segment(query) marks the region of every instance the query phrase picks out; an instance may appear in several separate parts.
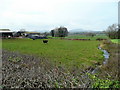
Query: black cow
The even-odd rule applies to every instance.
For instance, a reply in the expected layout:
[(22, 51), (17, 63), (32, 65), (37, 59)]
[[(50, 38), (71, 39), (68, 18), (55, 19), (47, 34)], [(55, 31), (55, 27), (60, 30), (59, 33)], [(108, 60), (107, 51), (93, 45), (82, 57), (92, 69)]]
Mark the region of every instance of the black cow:
[(43, 43), (48, 43), (48, 40), (43, 40)]

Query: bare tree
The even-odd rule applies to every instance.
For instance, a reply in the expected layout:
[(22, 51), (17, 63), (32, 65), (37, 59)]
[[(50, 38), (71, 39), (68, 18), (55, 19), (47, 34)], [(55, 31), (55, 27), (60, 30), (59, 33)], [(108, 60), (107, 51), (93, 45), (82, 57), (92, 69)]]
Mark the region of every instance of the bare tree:
[(20, 31), (24, 31), (25, 33), (26, 29), (22, 28), (21, 30), (20, 28)]
[(51, 34), (47, 32), (42, 33), (47, 37), (47, 36)]
[(116, 24), (112, 24), (114, 25), (109, 26), (106, 30), (105, 32), (108, 37), (112, 39), (117, 39), (118, 37), (118, 25)]
[(93, 37), (97, 34), (93, 33), (86, 33), (86, 36), (90, 36)]

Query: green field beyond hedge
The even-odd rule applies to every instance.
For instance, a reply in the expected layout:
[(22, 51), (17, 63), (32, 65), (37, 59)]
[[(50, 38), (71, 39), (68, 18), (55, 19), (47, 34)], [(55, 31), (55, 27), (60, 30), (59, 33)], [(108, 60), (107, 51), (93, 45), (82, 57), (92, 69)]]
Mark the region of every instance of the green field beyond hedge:
[(96, 40), (98, 38), (107, 39), (109, 38), (105, 35), (97, 35), (93, 37), (89, 36), (81, 35), (70, 35), (64, 38), (66, 38), (70, 39), (68, 38), (73, 39), (85, 39)]
[(26, 39), (3, 39), (2, 42), (2, 48), (8, 50), (12, 51), (16, 51), (25, 54), (30, 54), (44, 58), (44, 57), (50, 60), (52, 61), (50, 62), (55, 62), (59, 65), (65, 65), (66, 67), (79, 66), (77, 67), (86, 66), (84, 67), (93, 66), (97, 62), (101, 62), (103, 61), (103, 57), (102, 52), (98, 49), (98, 45), (101, 43), (98, 41), (86, 41), (72, 40), (56, 39), (48, 39), (48, 44), (44, 44), (41, 39), (36, 40)]
[(120, 45), (120, 39), (112, 39), (111, 41), (114, 43), (119, 43)]

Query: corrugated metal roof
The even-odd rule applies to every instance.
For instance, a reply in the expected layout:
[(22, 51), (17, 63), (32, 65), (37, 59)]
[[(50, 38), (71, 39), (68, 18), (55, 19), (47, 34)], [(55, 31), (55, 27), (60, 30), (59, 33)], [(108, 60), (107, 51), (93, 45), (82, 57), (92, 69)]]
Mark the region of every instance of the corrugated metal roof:
[(0, 29), (0, 31), (11, 31), (8, 29)]
[(12, 34), (12, 31), (0, 31), (0, 33), (5, 33), (9, 32), (10, 33), (11, 32)]
[(5, 33), (9, 32), (9, 33), (14, 31), (10, 31), (10, 29), (0, 29), (0, 33)]

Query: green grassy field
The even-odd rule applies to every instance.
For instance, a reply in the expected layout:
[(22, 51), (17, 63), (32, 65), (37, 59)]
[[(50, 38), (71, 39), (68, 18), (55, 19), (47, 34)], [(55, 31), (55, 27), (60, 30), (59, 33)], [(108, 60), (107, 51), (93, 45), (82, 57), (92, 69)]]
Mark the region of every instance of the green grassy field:
[[(105, 35), (97, 35), (93, 37), (84, 35), (70, 35), (64, 38), (69, 39), (85, 39), (96, 40), (98, 38), (107, 39), (109, 38)], [(56, 37), (48, 36), (51, 38), (58, 39), (62, 37)]]
[(2, 42), (2, 48), (8, 50), (12, 51), (16, 51), (25, 54), (30, 54), (44, 58), (44, 57), (52, 61), (57, 63), (57, 65), (63, 65), (67, 67), (77, 66), (79, 67), (86, 66), (84, 67), (93, 66), (97, 62), (101, 62), (103, 61), (103, 57), (102, 53), (98, 48), (98, 44), (100, 44), (100, 42), (98, 41), (77, 41), (69, 40), (53, 39), (49, 39), (49, 40), (48, 44), (44, 44), (41, 39), (36, 40), (26, 39), (3, 39)]
[(108, 39), (109, 38), (105, 35), (97, 35), (93, 37), (89, 36), (81, 35), (68, 35), (70, 36), (64, 38), (66, 38), (70, 39), (68, 38), (77, 39), (87, 39), (96, 40), (98, 38)]
[(116, 43), (120, 44), (120, 39), (112, 39), (111, 41), (114, 43)]

